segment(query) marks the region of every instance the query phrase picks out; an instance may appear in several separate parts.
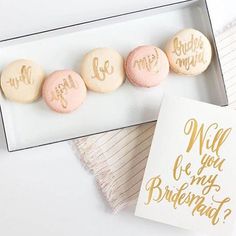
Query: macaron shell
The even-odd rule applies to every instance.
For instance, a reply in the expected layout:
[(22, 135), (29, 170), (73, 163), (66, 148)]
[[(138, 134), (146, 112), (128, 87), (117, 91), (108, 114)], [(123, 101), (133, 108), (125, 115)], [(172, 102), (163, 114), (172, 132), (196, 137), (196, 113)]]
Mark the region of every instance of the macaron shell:
[(122, 57), (119, 53), (114, 50), (110, 48), (97, 48), (87, 53), (83, 58), (80, 68), (80, 73), (87, 87), (91, 90), (96, 92), (105, 93), (114, 91), (120, 87), (124, 83), (125, 79), (124, 65), (124, 61)]
[(49, 75), (45, 82), (43, 86), (42, 94), (45, 101), (48, 106), (53, 110), (60, 113), (67, 113), (71, 112), (75, 110), (82, 104), (86, 97), (87, 91), (85, 84), (80, 75), (75, 72), (71, 70), (59, 70), (61, 71), (56, 71)]
[(169, 60), (171, 69), (178, 74), (193, 76), (200, 74), (206, 70), (210, 64), (212, 57), (212, 50), (211, 45), (209, 41), (206, 36), (201, 33), (201, 32), (194, 29), (185, 29), (180, 31), (171, 38), (168, 42), (165, 49), (167, 56)]
[(146, 87), (151, 87), (158, 86), (167, 76), (169, 72), (169, 63), (167, 57), (164, 52), (160, 49), (154, 46), (150, 45), (141, 46), (134, 49), (128, 56), (126, 60), (126, 73), (128, 78), (130, 82), (137, 86)]
[(4, 68), (1, 74), (1, 87), (4, 94), (9, 100), (21, 103), (30, 103), (35, 101), (41, 96), (41, 92), (42, 84), (44, 80), (45, 76), (43, 69), (37, 64), (29, 60), (22, 59), (13, 62)]

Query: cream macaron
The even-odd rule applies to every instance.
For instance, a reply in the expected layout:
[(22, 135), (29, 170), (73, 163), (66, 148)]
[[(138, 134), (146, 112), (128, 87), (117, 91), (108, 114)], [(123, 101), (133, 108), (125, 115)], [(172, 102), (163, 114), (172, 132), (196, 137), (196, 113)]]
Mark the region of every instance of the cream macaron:
[(97, 92), (104, 93), (111, 92), (117, 89), (122, 85), (125, 80), (124, 64), (122, 56), (118, 52), (113, 49), (109, 48), (96, 48), (87, 53), (83, 58), (80, 67), (80, 73), (87, 87), (91, 90)]
[(151, 87), (158, 86), (167, 76), (169, 72), (169, 63), (167, 57), (163, 51), (159, 48), (155, 46), (149, 45), (140, 46), (131, 51), (128, 56), (125, 64), (126, 74), (128, 78), (131, 83), (137, 86), (144, 87)]
[(52, 73), (47, 77), (44, 83), (42, 91), (42, 95), (47, 105), (53, 110), (60, 113), (67, 113), (71, 112), (75, 110), (82, 104), (86, 97), (87, 91), (85, 84), (80, 75), (75, 72), (71, 70), (60, 70)]
[(8, 99), (16, 102), (23, 103), (30, 103), (36, 100), (41, 96), (41, 92), (42, 84), (44, 80), (45, 76), (44, 72), (41, 66), (30, 60), (21, 59), (13, 62), (6, 66), (3, 70), (1, 74), (1, 87), (4, 94)]
[(210, 64), (212, 56), (212, 52), (211, 45), (209, 41), (206, 36), (199, 31), (191, 28), (189, 29), (185, 29), (180, 31), (171, 38), (168, 42), (165, 49), (167, 55), (169, 60), (170, 66), (173, 71), (178, 74), (185, 75), (199, 75), (207, 69)]

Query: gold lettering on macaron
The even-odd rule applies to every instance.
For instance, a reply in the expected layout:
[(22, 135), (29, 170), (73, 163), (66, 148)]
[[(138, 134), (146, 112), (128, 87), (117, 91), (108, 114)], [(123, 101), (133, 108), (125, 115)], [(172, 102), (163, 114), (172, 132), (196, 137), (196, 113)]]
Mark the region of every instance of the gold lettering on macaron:
[(68, 94), (69, 90), (74, 89), (78, 89), (79, 86), (77, 82), (73, 80), (74, 79), (70, 76), (72, 75), (68, 75), (68, 78), (64, 78), (62, 83), (60, 83), (56, 86), (54, 88), (52, 92), (51, 90), (51, 101), (55, 101), (60, 102), (60, 103), (63, 108), (67, 108), (68, 104), (68, 102), (65, 96)]
[(113, 74), (114, 70), (114, 68), (111, 64), (110, 66), (110, 61), (108, 60), (105, 61), (103, 65), (104, 66), (99, 66), (99, 61), (98, 57), (94, 57), (93, 60), (92, 64), (93, 68), (93, 72), (94, 74), (92, 75), (92, 79), (96, 79), (102, 81), (104, 81), (106, 79), (107, 75), (109, 75)]
[(177, 64), (181, 67), (185, 67), (186, 70), (188, 70), (192, 67), (194, 67), (198, 64), (204, 64), (206, 63), (205, 56), (204, 43), (201, 37), (195, 37), (192, 33), (190, 41), (184, 42), (177, 37), (174, 38), (173, 43), (173, 50), (172, 52), (180, 58), (176, 59), (176, 64)]
[(133, 64), (133, 68), (138, 68), (138, 70), (146, 70), (150, 72), (154, 72), (158, 73), (160, 71), (155, 67), (157, 67), (159, 58), (159, 56), (156, 48), (154, 48), (154, 52), (150, 55), (148, 55), (142, 58), (136, 59)]
[(175, 37), (173, 43), (174, 48), (173, 53), (175, 53), (177, 56), (186, 55), (190, 52), (194, 53), (195, 52), (200, 49), (201, 51), (204, 47), (204, 42), (202, 40), (201, 36), (199, 37), (194, 37), (193, 33), (190, 40), (186, 42), (182, 42), (178, 37)]
[(28, 85), (32, 85), (34, 82), (34, 80), (32, 78), (32, 68), (33, 67), (24, 65), (21, 67), (20, 74), (18, 77), (16, 77), (8, 78), (10, 79), (6, 82), (10, 84), (9, 85), (15, 89), (18, 89), (20, 86), (20, 84)]
[(177, 63), (180, 67), (184, 66), (187, 71), (192, 67), (195, 67), (196, 65), (201, 63), (203, 64), (207, 63), (206, 62), (204, 58), (204, 51), (200, 53), (196, 53), (195, 55), (184, 58), (178, 58), (176, 61), (176, 65)]

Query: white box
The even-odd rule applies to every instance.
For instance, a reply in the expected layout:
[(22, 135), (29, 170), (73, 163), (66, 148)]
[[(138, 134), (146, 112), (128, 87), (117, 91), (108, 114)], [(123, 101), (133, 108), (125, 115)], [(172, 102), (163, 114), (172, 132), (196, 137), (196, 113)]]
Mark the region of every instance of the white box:
[(172, 73), (161, 86), (149, 89), (134, 87), (127, 81), (118, 91), (108, 94), (101, 94), (90, 92), (83, 106), (73, 113), (64, 115), (53, 112), (47, 107), (42, 99), (32, 104), (24, 105), (11, 102), (0, 96), (1, 111), (8, 150), (13, 151), (72, 139), (84, 136), (153, 121), (157, 119), (160, 102), (164, 91), (202, 101), (219, 105), (228, 105), (227, 97), (222, 73), (207, 5), (205, 0), (188, 0), (181, 2), (122, 14), (88, 22), (82, 22), (72, 26), (68, 26), (6, 40), (0, 41), (0, 49), (1, 53), (0, 68), (2, 68), (15, 59), (24, 58), (31, 59), (42, 65), (48, 73), (60, 69), (68, 68), (76, 70), (84, 53), (96, 47), (111, 47), (117, 50), (125, 57), (134, 47), (145, 44), (153, 44), (163, 48), (167, 40), (180, 29), (191, 27), (198, 29), (206, 35), (211, 41), (214, 52), (213, 60), (208, 70), (200, 76), (191, 78), (182, 77)]

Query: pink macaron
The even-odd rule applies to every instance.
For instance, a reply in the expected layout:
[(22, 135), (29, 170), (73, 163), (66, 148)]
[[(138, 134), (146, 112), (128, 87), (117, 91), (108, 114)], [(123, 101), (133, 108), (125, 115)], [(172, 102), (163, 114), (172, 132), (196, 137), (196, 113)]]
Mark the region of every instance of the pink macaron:
[(144, 87), (151, 87), (158, 86), (167, 76), (169, 72), (169, 64), (168, 59), (166, 55), (160, 48), (150, 45), (146, 45), (144, 46), (140, 46), (131, 51), (128, 56), (125, 64), (126, 74), (128, 78), (131, 83), (137, 86)]
[(85, 84), (79, 74), (71, 70), (60, 70), (54, 72), (47, 77), (44, 83), (42, 91), (42, 95), (47, 105), (53, 110), (60, 113), (67, 113), (71, 112), (75, 110), (82, 104), (86, 97), (87, 91)]

